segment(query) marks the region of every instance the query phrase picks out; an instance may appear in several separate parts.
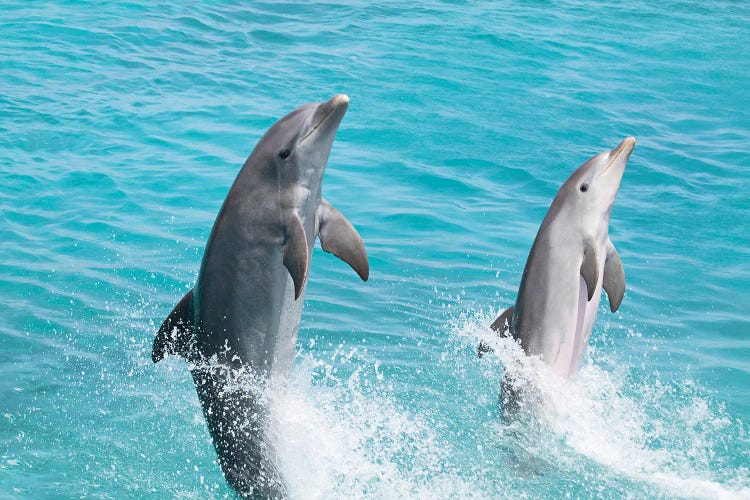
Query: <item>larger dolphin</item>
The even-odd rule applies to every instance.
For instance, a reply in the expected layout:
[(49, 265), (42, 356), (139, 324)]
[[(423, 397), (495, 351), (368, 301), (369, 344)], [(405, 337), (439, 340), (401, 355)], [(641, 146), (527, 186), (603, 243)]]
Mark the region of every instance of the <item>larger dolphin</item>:
[[(620, 258), (609, 237), (610, 215), (626, 165), (635, 145), (635, 138), (627, 137), (615, 149), (598, 154), (579, 167), (564, 183), (555, 197), (541, 225), (527, 260), (515, 305), (501, 314), (490, 327), (504, 336), (507, 332), (518, 341), (527, 355), (537, 355), (559, 375), (570, 379), (577, 372), (595, 321), (603, 288), (607, 293), (611, 311), (615, 312), (621, 304), (625, 289), (625, 277)], [(490, 348), (483, 342), (479, 348), (479, 356)]]
[(336, 95), (326, 102), (302, 106), (274, 124), (261, 139), (241, 169), (218, 215), (206, 246), (198, 278), (194, 288), (184, 296), (161, 326), (154, 341), (152, 357), (155, 363), (168, 354), (179, 354), (188, 360), (197, 391), (222, 470), (229, 484), (242, 496), (286, 497), (284, 481), (277, 470), (269, 426), (266, 387), (283, 383), (292, 363), (312, 250), (316, 237), (320, 238), (322, 247), (345, 261), (366, 281), (369, 275), (369, 265), (362, 239), (346, 218), (321, 197), (322, 178), (337, 129), (350, 101), (346, 95)]

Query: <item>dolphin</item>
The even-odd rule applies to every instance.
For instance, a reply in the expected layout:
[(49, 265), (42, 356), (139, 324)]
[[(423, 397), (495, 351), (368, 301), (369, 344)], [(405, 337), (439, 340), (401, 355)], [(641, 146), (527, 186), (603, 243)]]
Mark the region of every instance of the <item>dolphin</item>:
[(281, 498), (287, 496), (285, 483), (277, 468), (269, 416), (269, 390), (282, 387), (292, 365), (313, 245), (318, 236), (323, 249), (346, 261), (365, 282), (369, 276), (368, 258), (362, 239), (350, 222), (335, 208), (321, 197), (322, 179), (334, 138), (349, 103), (347, 95), (337, 94), (326, 102), (304, 105), (278, 121), (267, 131), (243, 165), (218, 214), (206, 246), (196, 284), (179, 302), (160, 327), (153, 343), (152, 359), (155, 364), (169, 354), (178, 354), (187, 359), (224, 477), (236, 492), (246, 497)]
[[(623, 299), (625, 288), (625, 275), (620, 258), (609, 237), (610, 215), (627, 162), (635, 146), (635, 138), (627, 137), (614, 149), (594, 156), (576, 170), (562, 186), (553, 201), (542, 223), (527, 259), (515, 305), (506, 310), (492, 324), (490, 328), (502, 336), (510, 335), (518, 342), (528, 356), (538, 356), (560, 376), (570, 378), (576, 374), (587, 345), (597, 315), (602, 289), (606, 291), (611, 312), (617, 311)], [(479, 356), (492, 349), (483, 341), (478, 348)], [(504, 392), (509, 387), (504, 383)]]

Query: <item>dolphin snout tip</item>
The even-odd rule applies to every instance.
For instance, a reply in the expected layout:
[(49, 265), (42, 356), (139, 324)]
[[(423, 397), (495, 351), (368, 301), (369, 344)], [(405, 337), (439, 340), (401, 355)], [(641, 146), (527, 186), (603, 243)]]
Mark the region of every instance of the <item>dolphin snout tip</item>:
[(636, 144), (636, 139), (632, 136), (627, 136), (621, 143), (617, 148), (617, 150), (619, 150), (632, 151)]
[(634, 148), (636, 143), (636, 139), (632, 136), (628, 136), (615, 148), (610, 151), (609, 155), (610, 161), (610, 165), (607, 166), (607, 170), (613, 161), (619, 158), (624, 158), (626, 162)]
[(334, 106), (332, 107), (344, 106), (349, 104), (349, 99), (348, 95), (344, 94), (335, 94), (329, 101), (329, 103)]

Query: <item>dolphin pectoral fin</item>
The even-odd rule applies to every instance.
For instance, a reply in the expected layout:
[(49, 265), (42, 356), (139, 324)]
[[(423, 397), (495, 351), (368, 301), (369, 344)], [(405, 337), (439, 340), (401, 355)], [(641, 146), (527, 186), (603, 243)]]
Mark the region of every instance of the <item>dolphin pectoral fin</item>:
[[(499, 336), (503, 337), (506, 336), (509, 331), (511, 322), (512, 322), (514, 310), (514, 306), (512, 306), (505, 311), (489, 326), (492, 330), (497, 332)], [(484, 341), (480, 341), (477, 352), (478, 357), (482, 357), (487, 352), (491, 352), (494, 350)]]
[(366, 250), (361, 237), (351, 223), (346, 219), (344, 215), (325, 200), (321, 200), (317, 213), (319, 225), (318, 234), (323, 250), (334, 255), (349, 264), (357, 273), (364, 282), (369, 278), (369, 265)]
[(307, 239), (301, 219), (295, 214), (287, 223), (285, 228), (286, 234), (286, 247), (284, 251), (283, 263), (289, 272), (294, 284), (295, 292), (295, 300), (300, 297), (307, 275), (309, 259)]
[(613, 244), (609, 241), (607, 249), (607, 253), (603, 277), (603, 287), (607, 294), (609, 300), (611, 313), (617, 311), (623, 299), (625, 291), (625, 273), (619, 256)]
[(587, 300), (590, 301), (594, 295), (598, 281), (598, 269), (596, 248), (594, 246), (591, 242), (587, 242), (584, 247), (584, 253), (580, 271), (581, 276), (583, 277), (587, 287)]
[(193, 290), (191, 289), (178, 303), (162, 324), (158, 331), (154, 340), (152, 352), (152, 362), (157, 363), (167, 355), (179, 354), (184, 357), (187, 358), (193, 342), (194, 327), (193, 312)]

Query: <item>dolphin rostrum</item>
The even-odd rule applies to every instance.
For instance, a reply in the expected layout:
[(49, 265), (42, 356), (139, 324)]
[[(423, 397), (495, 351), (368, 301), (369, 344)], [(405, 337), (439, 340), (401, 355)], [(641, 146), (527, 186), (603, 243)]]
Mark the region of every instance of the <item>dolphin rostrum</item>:
[[(541, 225), (527, 260), (515, 305), (503, 312), (490, 327), (503, 336), (509, 333), (521, 346), (527, 355), (537, 355), (559, 375), (570, 379), (577, 372), (594, 324), (603, 288), (607, 293), (611, 311), (615, 312), (621, 304), (625, 289), (625, 277), (620, 258), (608, 235), (610, 216), (626, 165), (635, 145), (635, 138), (627, 137), (613, 150), (598, 154), (579, 167), (562, 186), (553, 201)], [(491, 350), (487, 344), (480, 342), (479, 355)]]
[(349, 100), (346, 95), (336, 95), (326, 102), (302, 106), (275, 123), (260, 140), (242, 167), (216, 219), (206, 247), (196, 285), (180, 301), (161, 326), (154, 341), (152, 359), (156, 363), (169, 354), (179, 354), (188, 361), (221, 468), (229, 484), (242, 496), (286, 497), (286, 486), (276, 467), (268, 415), (269, 411), (266, 388), (283, 383), (293, 361), (311, 255), (316, 236), (320, 238), (322, 248), (347, 262), (364, 281), (369, 277), (369, 264), (361, 237), (345, 217), (321, 197), (322, 178), (337, 129), (347, 109)]

